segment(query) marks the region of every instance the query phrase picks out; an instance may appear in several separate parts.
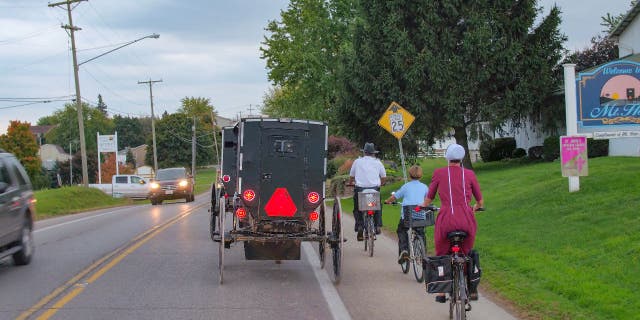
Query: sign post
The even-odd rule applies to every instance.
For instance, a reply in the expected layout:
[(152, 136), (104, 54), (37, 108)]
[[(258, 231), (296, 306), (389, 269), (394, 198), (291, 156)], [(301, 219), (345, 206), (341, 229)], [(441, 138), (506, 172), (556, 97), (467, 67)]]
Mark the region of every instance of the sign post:
[(405, 162), (401, 139), (416, 118), (396, 102), (394, 100), (378, 121), (378, 124), (397, 138), (399, 146), (404, 181), (406, 184), (407, 180)]
[[(572, 136), (577, 135), (577, 108), (575, 72), (575, 64), (564, 64), (565, 99), (566, 120), (567, 136)], [(569, 192), (574, 192), (579, 191), (579, 176), (568, 176)]]

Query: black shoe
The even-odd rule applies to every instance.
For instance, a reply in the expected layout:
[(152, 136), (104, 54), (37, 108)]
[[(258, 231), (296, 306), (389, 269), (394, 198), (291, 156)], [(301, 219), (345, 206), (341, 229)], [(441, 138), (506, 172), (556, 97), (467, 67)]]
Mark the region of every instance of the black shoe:
[(475, 293), (470, 293), (469, 298), (469, 299), (473, 301), (477, 301), (478, 299), (478, 294), (477, 292)]
[(407, 251), (405, 250), (403, 250), (400, 254), (398, 260), (398, 264), (402, 264), (403, 263), (409, 259), (409, 255)]
[(361, 230), (360, 229), (357, 233), (357, 241), (363, 241), (364, 239), (363, 235), (363, 231)]
[(443, 296), (438, 295), (435, 297), (435, 301), (439, 303), (446, 303), (446, 296), (442, 295)]
[(376, 227), (375, 229), (375, 233), (378, 235), (381, 234), (381, 228), (380, 227)]

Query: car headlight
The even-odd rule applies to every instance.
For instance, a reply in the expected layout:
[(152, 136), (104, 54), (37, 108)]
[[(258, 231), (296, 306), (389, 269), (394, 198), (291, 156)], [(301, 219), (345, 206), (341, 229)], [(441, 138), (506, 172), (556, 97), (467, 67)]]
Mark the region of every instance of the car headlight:
[(188, 186), (188, 181), (184, 180), (182, 180), (179, 183), (179, 185), (180, 187), (184, 187)]
[(158, 189), (160, 186), (158, 183), (152, 182), (150, 185), (151, 189)]

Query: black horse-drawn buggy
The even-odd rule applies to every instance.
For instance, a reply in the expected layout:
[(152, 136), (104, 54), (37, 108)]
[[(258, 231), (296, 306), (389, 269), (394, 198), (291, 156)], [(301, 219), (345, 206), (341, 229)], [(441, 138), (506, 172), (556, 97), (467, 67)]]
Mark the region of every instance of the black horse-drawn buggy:
[[(244, 118), (232, 127), (225, 127), (222, 131), (222, 153), (220, 170), (212, 191), (211, 235), (213, 240), (219, 243), (219, 281), (223, 283), (224, 251), (236, 243), (243, 242), (246, 260), (299, 260), (301, 255), (301, 241), (319, 242), (320, 267), (324, 267), (326, 248), (331, 248), (332, 254), (334, 281), (340, 281), (343, 239), (340, 215), (341, 211), (340, 202), (334, 199), (331, 217), (326, 217), (325, 192), (327, 146), (327, 125), (320, 122), (304, 120), (253, 118)], [(330, 230), (325, 227), (326, 218), (331, 218)]]

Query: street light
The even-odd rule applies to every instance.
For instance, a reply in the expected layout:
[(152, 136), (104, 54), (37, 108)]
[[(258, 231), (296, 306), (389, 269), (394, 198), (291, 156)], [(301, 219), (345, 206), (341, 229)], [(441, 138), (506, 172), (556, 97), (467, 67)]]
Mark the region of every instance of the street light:
[[(158, 39), (160, 35), (155, 33), (129, 42), (78, 64), (77, 62), (75, 42), (74, 37), (74, 32), (75, 28), (71, 27), (71, 31), (72, 53), (74, 65), (74, 72), (76, 95), (76, 101), (77, 107), (80, 138), (80, 142), (82, 166), (83, 184), (86, 188), (88, 185), (88, 173), (87, 160), (86, 145), (84, 131), (84, 125), (83, 120), (81, 100), (78, 69), (80, 65), (81, 65), (124, 47), (147, 38), (151, 38)], [(72, 26), (70, 10), (69, 15), (70, 23)]]

